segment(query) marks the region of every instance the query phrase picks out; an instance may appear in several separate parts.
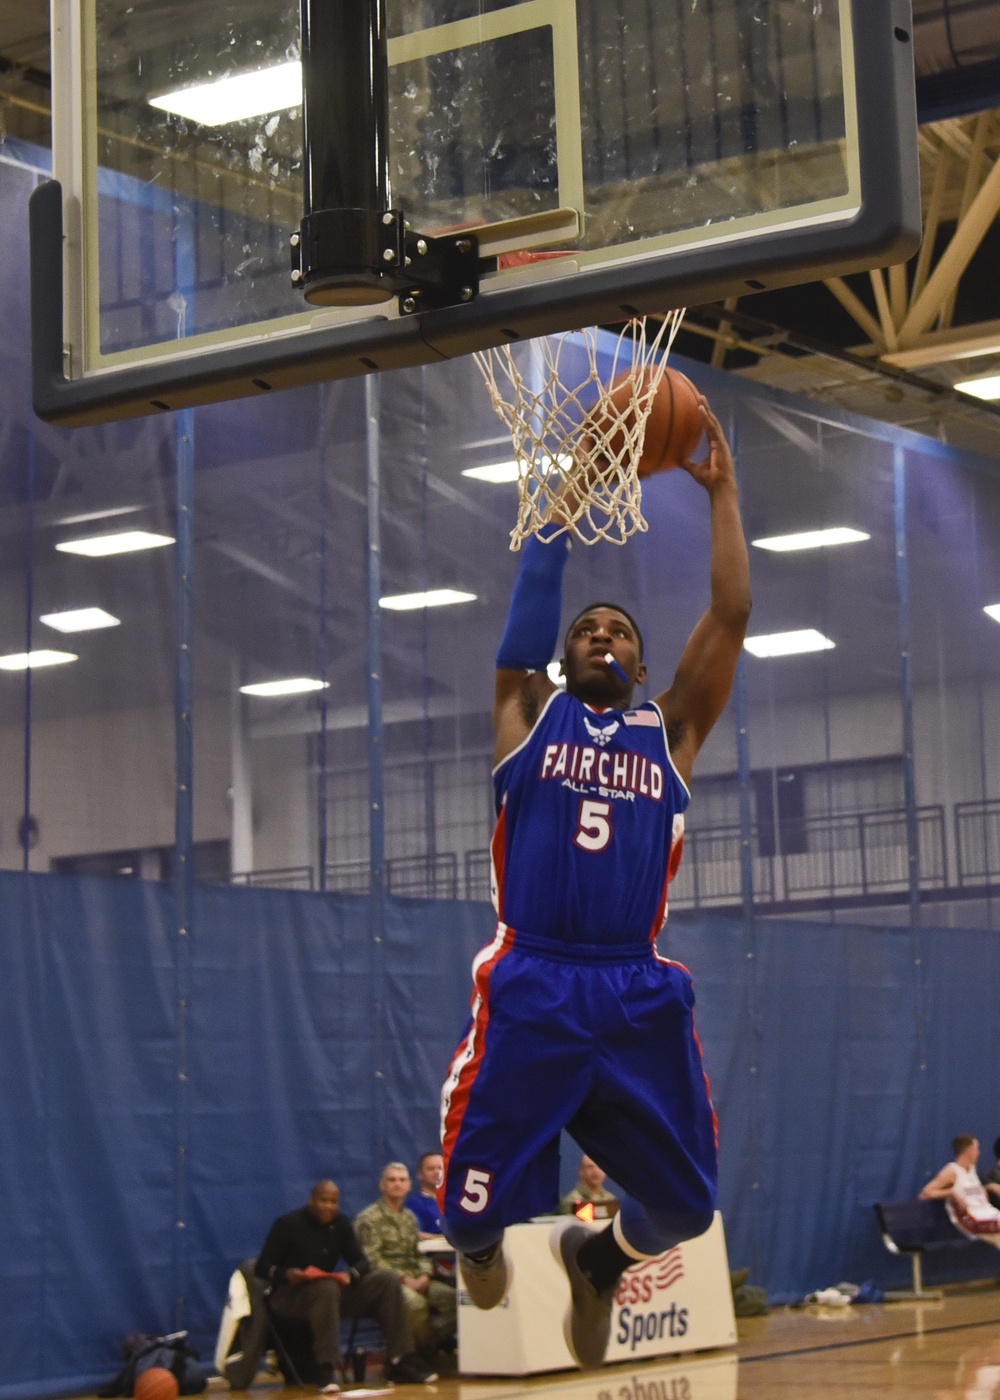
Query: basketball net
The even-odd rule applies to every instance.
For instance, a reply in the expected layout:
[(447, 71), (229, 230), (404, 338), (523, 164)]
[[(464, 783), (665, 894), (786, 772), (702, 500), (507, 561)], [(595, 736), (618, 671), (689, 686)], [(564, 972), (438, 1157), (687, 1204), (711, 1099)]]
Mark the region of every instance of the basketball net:
[[(641, 511), (641, 485), (638, 474), (648, 416), (673, 343), (684, 316), (684, 309), (668, 313), (648, 339), (645, 316), (628, 322), (617, 337), (610, 372), (598, 370), (598, 327), (537, 340), (513, 349), (509, 344), (474, 354), (494, 407), (510, 431), (518, 467), (519, 508), (510, 548), (516, 552), (529, 536), (554, 523), (559, 527), (545, 536), (546, 542), (568, 532), (588, 546), (602, 540), (623, 545), (632, 534), (649, 529)], [(620, 383), (612, 401), (611, 388), (625, 374), (631, 375), (631, 390), (624, 395)]]

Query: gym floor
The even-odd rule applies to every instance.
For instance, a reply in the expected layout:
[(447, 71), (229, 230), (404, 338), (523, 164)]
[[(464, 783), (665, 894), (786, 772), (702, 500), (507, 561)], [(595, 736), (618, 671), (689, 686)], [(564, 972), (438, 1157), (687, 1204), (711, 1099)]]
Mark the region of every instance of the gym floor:
[[(565, 1373), (520, 1379), (444, 1379), (432, 1388), (405, 1387), (405, 1393), (435, 1400), (542, 1400), (549, 1394), (553, 1400), (766, 1400), (860, 1400), (889, 1396), (918, 1400), (1000, 1400), (1000, 1288), (993, 1281), (948, 1287), (941, 1302), (916, 1305), (903, 1303), (835, 1309), (812, 1307), (801, 1309), (778, 1308), (766, 1317), (740, 1320), (738, 1348), (672, 1360), (616, 1365), (596, 1373)], [(257, 1386), (251, 1391), (230, 1394), (298, 1400), (316, 1396), (314, 1390)]]

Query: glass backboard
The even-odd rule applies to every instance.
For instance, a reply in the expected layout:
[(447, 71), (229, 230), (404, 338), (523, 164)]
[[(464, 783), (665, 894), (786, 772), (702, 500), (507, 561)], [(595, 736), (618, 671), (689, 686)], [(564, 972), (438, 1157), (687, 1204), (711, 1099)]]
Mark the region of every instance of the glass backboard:
[[(73, 423), (152, 412), (308, 382), (429, 361), (504, 342), (897, 260), (911, 252), (920, 227), (909, 0), (574, 0), (388, 0), (390, 200), (421, 233), (503, 226), (509, 236), (486, 234), (480, 291), (472, 303), (412, 316), (396, 305), (311, 309), (290, 280), (289, 239), (302, 215), (301, 78), (297, 6), (284, 0), (53, 0), (54, 173), (63, 193), (41, 190), (34, 213), (36, 404), (41, 416)], [(63, 232), (63, 285), (49, 266)]]

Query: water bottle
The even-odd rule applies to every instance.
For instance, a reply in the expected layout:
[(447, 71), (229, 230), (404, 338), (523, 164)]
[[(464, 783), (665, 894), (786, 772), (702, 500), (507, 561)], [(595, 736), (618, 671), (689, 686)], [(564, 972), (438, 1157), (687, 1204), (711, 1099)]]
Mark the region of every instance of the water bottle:
[(360, 1384), (364, 1382), (366, 1374), (366, 1366), (367, 1356), (365, 1348), (357, 1346), (353, 1349), (352, 1358), (353, 1377), (356, 1384)]

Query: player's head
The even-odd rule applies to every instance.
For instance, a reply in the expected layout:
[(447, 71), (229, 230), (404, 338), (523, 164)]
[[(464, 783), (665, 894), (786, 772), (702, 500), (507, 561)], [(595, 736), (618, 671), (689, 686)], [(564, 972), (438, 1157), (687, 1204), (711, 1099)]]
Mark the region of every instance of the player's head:
[[(561, 667), (569, 693), (590, 703), (619, 706), (630, 703), (633, 688), (646, 678), (643, 638), (637, 623), (625, 609), (616, 603), (600, 602), (591, 605), (578, 614), (567, 630)], [(616, 675), (605, 659), (610, 653), (627, 678), (627, 682)]]
[[(978, 1157), (979, 1151), (978, 1141), (973, 1135), (961, 1134), (955, 1137), (953, 1141), (953, 1148), (954, 1160), (958, 1161), (967, 1154), (971, 1157)], [(974, 1153), (969, 1149), (975, 1149)]]
[(574, 628), (585, 618), (597, 610), (602, 609), (618, 614), (627, 621), (638, 642), (638, 656), (640, 663), (644, 658), (644, 641), (640, 628), (631, 614), (618, 603), (608, 602), (594, 602), (584, 609), (574, 618), (567, 629), (564, 641), (564, 647), (567, 645)]

